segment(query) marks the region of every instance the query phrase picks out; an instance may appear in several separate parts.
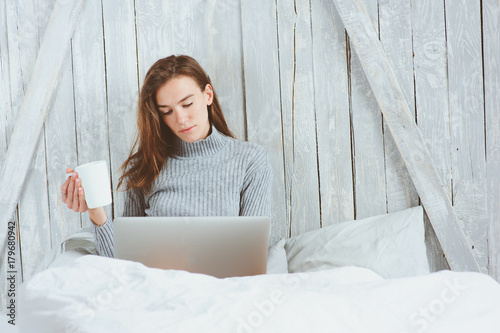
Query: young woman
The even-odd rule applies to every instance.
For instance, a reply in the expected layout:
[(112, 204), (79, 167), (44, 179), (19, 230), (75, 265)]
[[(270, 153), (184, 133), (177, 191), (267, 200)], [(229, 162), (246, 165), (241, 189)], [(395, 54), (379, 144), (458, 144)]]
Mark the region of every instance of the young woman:
[[(123, 216), (270, 216), (270, 193), (272, 174), (269, 156), (263, 148), (253, 143), (236, 140), (228, 128), (215, 92), (208, 76), (195, 59), (181, 54), (158, 60), (147, 72), (140, 94), (138, 110), (138, 134), (131, 153), (120, 169), (124, 171), (117, 187), (125, 184), (126, 196)], [(63, 202), (76, 213), (88, 211), (95, 228), (97, 251), (99, 255), (113, 256), (113, 220), (105, 214), (104, 208), (88, 209), (80, 179), (73, 169), (69, 168), (65, 171), (72, 174), (61, 187)]]

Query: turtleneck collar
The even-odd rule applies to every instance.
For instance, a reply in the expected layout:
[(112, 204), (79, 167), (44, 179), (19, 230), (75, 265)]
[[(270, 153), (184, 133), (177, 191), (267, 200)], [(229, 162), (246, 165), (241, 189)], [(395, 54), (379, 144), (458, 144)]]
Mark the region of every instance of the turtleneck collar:
[(212, 126), (210, 135), (206, 139), (202, 139), (191, 143), (186, 142), (176, 136), (175, 139), (175, 143), (174, 154), (181, 157), (192, 157), (212, 155), (221, 149), (225, 145), (227, 141), (227, 137), (225, 136), (216, 129), (215, 126)]

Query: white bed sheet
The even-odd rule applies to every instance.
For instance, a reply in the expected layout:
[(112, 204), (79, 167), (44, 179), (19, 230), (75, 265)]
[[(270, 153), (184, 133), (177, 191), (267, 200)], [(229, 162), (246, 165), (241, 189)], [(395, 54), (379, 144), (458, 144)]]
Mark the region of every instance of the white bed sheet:
[(220, 279), (181, 271), (153, 269), (137, 263), (68, 251), (49, 268), (37, 274), (21, 287), (19, 324), (21, 332), (243, 332), (437, 332), (498, 332), (500, 319), (500, 285), (488, 276), (477, 273), (440, 272), (418, 277), (391, 279), (384, 279), (366, 268), (346, 267), (314, 272)]

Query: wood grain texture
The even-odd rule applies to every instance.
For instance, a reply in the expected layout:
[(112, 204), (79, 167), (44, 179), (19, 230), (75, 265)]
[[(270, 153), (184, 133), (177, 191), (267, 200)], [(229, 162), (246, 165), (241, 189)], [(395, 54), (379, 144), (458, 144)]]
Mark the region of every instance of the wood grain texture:
[(499, 36), (500, 22), (500, 2), (497, 0), (482, 0), (482, 6), (483, 54), (485, 111), (486, 131), (486, 146), (487, 168), (489, 227), (488, 241), (489, 251), (489, 275), (500, 282), (500, 116), (498, 109), (500, 102), (500, 63), (498, 57), (500, 53), (500, 40)]
[(483, 92), (481, 38), (481, 10), (479, 1), (445, 1), (448, 61), (448, 79), (452, 145), (453, 205), (459, 219), (464, 226), (465, 232), (471, 240), (471, 246), (478, 259), (481, 268), (486, 272), (488, 254), (487, 233), (488, 229), (487, 196), (484, 125), (484, 105)]
[[(61, 69), (61, 73), (49, 107), (49, 111), (44, 125), (45, 133), (46, 170), (49, 218), (50, 222), (50, 241), (52, 249), (59, 249), (62, 242), (69, 236), (80, 229), (80, 216), (69, 210), (62, 202), (60, 187), (65, 180), (65, 168), (76, 165), (77, 155), (75, 137), (75, 130), (73, 84), (71, 53), (71, 49), (68, 49)], [(37, 0), (37, 8), (39, 39), (43, 38), (49, 16), (52, 11), (56, 0)], [(47, 251), (44, 251), (44, 260), (47, 260)]]
[[(45, 252), (50, 249), (50, 226), (48, 205), (45, 140), (45, 129), (43, 128), (38, 139), (34, 155), (29, 168), (18, 203), (20, 236), (20, 249), (24, 255), (22, 267), (23, 279), (27, 280), (32, 276), (39, 262), (43, 257)], [(37, 58), (41, 37), (40, 27), (44, 26), (45, 16), (51, 14), (37, 10), (37, 0), (23, 2), (19, 2), (17, 27), (19, 35), (20, 59), (23, 90), (26, 91), (32, 76)]]
[(18, 12), (18, 3), (13, 1), (5, 2), (6, 8), (7, 42), (8, 48), (8, 54), (9, 62), (8, 62), (10, 77), (10, 90), (11, 112), (6, 114), (7, 119), (6, 126), (7, 145), (9, 144), (11, 137), (11, 133), (13, 132), (22, 102), (24, 94), (21, 65), (20, 58), (20, 54), (19, 35), (17, 30)]
[[(0, 2), (0, 174), (1, 174), (4, 166), (6, 153), (7, 153), (7, 126), (8, 116), (11, 112), (10, 85), (9, 63), (8, 42), (7, 29), (6, 6), (6, 2)], [(6, 278), (7, 266), (6, 262), (8, 258), (5, 244), (1, 244), (0, 249), (0, 311), (6, 309), (7, 304), (6, 291), (7, 282)], [(5, 228), (3, 225), (1, 228)]]
[(280, 68), (282, 105), (284, 134), (284, 142), (288, 142), (288, 146), (285, 146), (285, 168), (291, 196), (291, 228), (290, 235), (294, 236), (321, 227), (320, 212), (316, 130), (312, 50), (312, 39), (311, 22), (309, 1), (303, 0), (292, 3), (288, 1), (278, 1), (279, 58)]
[(288, 188), (285, 179), (285, 171), (283, 157), (284, 143), (282, 139), (282, 126), (280, 84), (280, 78), (278, 52), (278, 33), (276, 21), (276, 8), (273, 2), (268, 1), (260, 3), (249, 0), (241, 1), (242, 46), (243, 58), (243, 65), (248, 139), (262, 145), (270, 155), (273, 172), (272, 197), (272, 223), (271, 242), (289, 236), (290, 224), (290, 209), (289, 192), (284, 193)]
[[(105, 76), (105, 64), (102, 13), (102, 5), (100, 0), (86, 1), (81, 14), (72, 43), (75, 109), (77, 148), (78, 146), (78, 165), (100, 160), (105, 160), (109, 169), (110, 165), (110, 148), (109, 138)], [(82, 227), (93, 226), (87, 213), (83, 213), (82, 218)], [(112, 216), (112, 205), (104, 207), (108, 216)], [(83, 188), (86, 185), (82, 183)]]
[(136, 20), (137, 44), (139, 83), (141, 88), (145, 76), (148, 69), (159, 59), (172, 54), (172, 42), (168, 37), (170, 33), (171, 25), (171, 20), (169, 8), (171, 0), (162, 1), (140, 0), (135, 0)]
[[(451, 199), (451, 146), (450, 117), (448, 99), (448, 93), (446, 39), (444, 15), (444, 3), (431, 0), (412, 0), (412, 18), (415, 88), (415, 98), (417, 110), (418, 125), (442, 183), (447, 196)], [(449, 268), (440, 244), (430, 223), (425, 214), (426, 238), (426, 244), (428, 251), (428, 258), (431, 271), (437, 271)]]
[(118, 182), (121, 175), (119, 168), (129, 155), (132, 145), (137, 126), (137, 107), (139, 92), (138, 83), (135, 24), (135, 10), (133, 1), (112, 0), (103, 2), (103, 13), (105, 48), (107, 103), (107, 110), (109, 123), (110, 165), (113, 194), (114, 217), (123, 215), (125, 192), (117, 189)]
[[(384, 149), (382, 117), (375, 98), (363, 72), (358, 56), (350, 45), (350, 71), (351, 107), (353, 147), (353, 171), (355, 178), (355, 217), (359, 219), (375, 215), (387, 213), (386, 200), (386, 183)], [(378, 29), (378, 17), (377, 0), (363, 0), (367, 9), (367, 13), (374, 28)]]
[(81, 222), (80, 215), (67, 208), (67, 206), (62, 202), (61, 187), (66, 178), (66, 168), (77, 166), (77, 153), (74, 104), (72, 63), (71, 50), (69, 49), (64, 60), (57, 89), (54, 94), (49, 113), (45, 122), (47, 162), (47, 171), (49, 202), (50, 223), (51, 241), (52, 248), (58, 248), (63, 241), (80, 229)]
[(7, 152), (7, 127), (8, 117), (7, 115), (11, 113), (10, 78), (9, 65), (9, 58), (7, 37), (6, 2), (0, 2), (0, 173), (5, 162), (4, 158)]
[(475, 257), (470, 248), (464, 232), (440, 182), (439, 177), (426, 148), (420, 132), (415, 123), (400, 87), (374, 28), (369, 22), (366, 10), (360, 2), (342, 2), (334, 0), (337, 9), (349, 34), (370, 85), (384, 115), (387, 123), (421, 199), (446, 254), (451, 267), (455, 270), (464, 270), (479, 271), (480, 269)]
[(327, 226), (340, 222), (354, 219), (354, 204), (351, 153), (349, 101), (348, 76), (346, 58), (346, 40), (345, 31), (340, 18), (332, 2), (327, 2), (320, 0), (312, 0), (311, 5), (311, 13), (313, 40), (313, 50), (314, 78), (317, 125), (319, 175), (321, 198), (321, 214), (322, 226)]
[[(20, 55), (38, 48), (38, 35), (33, 39), (31, 27), (13, 24), (14, 31), (18, 34), (18, 30), (26, 29), (25, 34), (14, 35), (11, 39), (20, 39), (25, 37), (32, 41), (36, 41), (36, 48), (17, 49), (22, 78), (12, 81), (21, 85), (28, 76), (29, 71), (30, 80), (9, 145), (5, 164), (0, 181), (1, 187), (10, 191), (3, 191), (0, 200), (0, 224), (5, 225), (12, 217), (19, 197), (21, 204), (20, 209), (21, 241), (27, 245), (24, 252), (23, 269), (27, 279), (36, 266), (36, 261), (50, 245), (45, 163), (44, 141), (38, 141), (48, 109), (51, 96), (55, 88), (62, 61), (75, 25), (82, 3), (78, 1), (72, 1), (58, 4), (52, 12), (49, 24), (34, 69), (26, 69), (23, 75), (23, 71), (30, 62), (27, 56)], [(19, 20), (33, 11), (21, 11), (17, 8), (13, 17)], [(17, 99), (23, 89), (19, 86), (15, 88)], [(26, 41), (18, 41), (12, 44), (19, 47)], [(24, 190), (21, 196), (21, 189), (24, 181)], [(35, 172), (39, 175), (40, 179), (36, 177)], [(33, 20), (38, 23), (38, 18)], [(29, 5), (33, 3), (22, 3)], [(20, 103), (16, 101), (16, 106)]]
[[(412, 18), (411, 0), (379, 0), (380, 40), (388, 57), (399, 83), (411, 113), (415, 116), (414, 79), (413, 74)], [(384, 144), (387, 202), (387, 211), (390, 213), (419, 205), (418, 196), (394, 141), (385, 121), (384, 122)]]

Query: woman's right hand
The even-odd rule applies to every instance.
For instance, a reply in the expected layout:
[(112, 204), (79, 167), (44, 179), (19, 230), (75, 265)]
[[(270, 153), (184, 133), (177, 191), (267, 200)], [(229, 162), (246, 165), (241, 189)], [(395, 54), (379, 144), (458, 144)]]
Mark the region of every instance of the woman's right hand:
[(78, 212), (82, 213), (88, 210), (89, 216), (93, 223), (99, 226), (104, 224), (107, 219), (107, 215), (103, 207), (93, 208), (95, 209), (89, 209), (86, 202), (84, 189), (81, 185), (81, 180), (76, 172), (71, 168), (66, 168), (66, 174), (69, 175), (66, 180), (61, 187), (62, 202), (67, 205), (68, 209), (72, 209), (74, 212)]
[(62, 202), (67, 205), (68, 209), (71, 209), (76, 212), (87, 212), (88, 208), (81, 185), (81, 179), (78, 178), (78, 174), (71, 168), (66, 168), (66, 174), (69, 175), (66, 180), (61, 187)]

